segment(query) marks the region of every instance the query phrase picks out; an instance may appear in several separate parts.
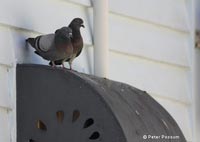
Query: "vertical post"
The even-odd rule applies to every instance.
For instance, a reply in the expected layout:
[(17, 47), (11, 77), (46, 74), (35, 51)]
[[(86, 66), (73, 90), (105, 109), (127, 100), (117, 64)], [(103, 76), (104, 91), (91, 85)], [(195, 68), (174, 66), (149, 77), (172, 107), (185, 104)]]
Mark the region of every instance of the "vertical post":
[(107, 77), (108, 75), (108, 63), (109, 65), (108, 56), (109, 51), (108, 46), (108, 12), (109, 14), (108, 5), (108, 0), (93, 0), (94, 12), (94, 19), (93, 23), (94, 31), (94, 73), (96, 76), (103, 77)]

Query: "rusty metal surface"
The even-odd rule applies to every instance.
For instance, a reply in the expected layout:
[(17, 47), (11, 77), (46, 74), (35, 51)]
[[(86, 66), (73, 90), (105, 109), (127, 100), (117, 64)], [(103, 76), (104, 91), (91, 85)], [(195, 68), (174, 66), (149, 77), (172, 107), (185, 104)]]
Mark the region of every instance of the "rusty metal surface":
[[(184, 142), (186, 141), (180, 129), (174, 120), (164, 108), (145, 92), (126, 84), (75, 72), (61, 69), (54, 69), (50, 67), (41, 65), (18, 65), (17, 68), (17, 142), (99, 142), (152, 142)], [(153, 136), (160, 136), (160, 138), (148, 138), (144, 139), (144, 135), (148, 137)], [(170, 138), (163, 138), (163, 136), (174, 136)]]

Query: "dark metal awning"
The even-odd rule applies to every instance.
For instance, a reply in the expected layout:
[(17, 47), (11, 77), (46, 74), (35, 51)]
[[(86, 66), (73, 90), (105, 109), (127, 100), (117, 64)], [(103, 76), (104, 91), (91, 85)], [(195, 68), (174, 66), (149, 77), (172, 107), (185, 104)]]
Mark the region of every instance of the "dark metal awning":
[[(152, 142), (156, 141), (169, 142), (187, 142), (177, 124), (167, 111), (149, 95), (145, 92), (126, 84), (75, 72), (61, 69), (57, 69), (41, 65), (18, 65), (17, 68), (17, 142), (99, 142)], [(150, 136), (160, 136), (160, 138), (156, 137), (150, 139)]]

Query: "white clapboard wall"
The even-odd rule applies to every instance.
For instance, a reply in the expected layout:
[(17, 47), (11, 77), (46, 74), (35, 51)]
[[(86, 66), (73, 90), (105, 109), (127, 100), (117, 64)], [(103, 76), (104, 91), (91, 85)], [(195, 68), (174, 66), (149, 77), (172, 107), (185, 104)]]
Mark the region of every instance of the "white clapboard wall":
[[(109, 21), (110, 26), (109, 29), (109, 78), (115, 80), (128, 83), (140, 89), (145, 90), (153, 96), (159, 103), (165, 107), (178, 123), (188, 141), (193, 141), (193, 114), (194, 110), (193, 103), (194, 103), (192, 87), (193, 78), (193, 56), (195, 51), (193, 48), (193, 35), (194, 29), (193, 20), (194, 12), (193, 4), (194, 0), (118, 0), (109, 0), (109, 6), (110, 10)], [(85, 44), (84, 49), (80, 56), (74, 62), (73, 69), (83, 72), (93, 74), (93, 44), (92, 40), (93, 32), (93, 15), (92, 2), (89, 0), (19, 0), (15, 2), (12, 0), (0, 0), (0, 142), (16, 142), (16, 96), (15, 71), (16, 63), (25, 63), (48, 64), (46, 61), (34, 54), (32, 49), (25, 44), (25, 38), (42, 34), (54, 32), (58, 28), (68, 25), (71, 20), (75, 17), (81, 17), (85, 22), (85, 29), (81, 29)]]

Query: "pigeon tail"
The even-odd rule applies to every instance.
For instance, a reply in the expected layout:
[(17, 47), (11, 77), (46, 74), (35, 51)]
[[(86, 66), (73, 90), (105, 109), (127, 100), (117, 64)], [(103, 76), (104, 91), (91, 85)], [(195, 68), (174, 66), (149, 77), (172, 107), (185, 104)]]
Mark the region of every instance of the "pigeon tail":
[(49, 64), (51, 66), (54, 64), (50, 61)]
[(31, 44), (32, 47), (35, 47), (35, 38), (29, 38), (25, 40), (27, 41), (25, 42), (29, 42), (27, 43)]

